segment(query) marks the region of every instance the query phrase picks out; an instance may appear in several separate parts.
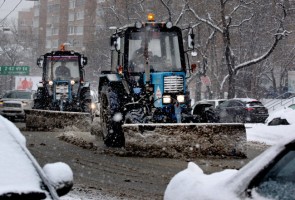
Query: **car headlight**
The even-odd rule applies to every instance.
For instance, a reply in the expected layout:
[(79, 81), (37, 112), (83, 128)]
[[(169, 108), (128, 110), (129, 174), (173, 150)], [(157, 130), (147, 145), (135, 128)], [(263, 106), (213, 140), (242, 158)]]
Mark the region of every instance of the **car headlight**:
[(177, 101), (180, 103), (184, 103), (185, 101), (185, 96), (183, 95), (177, 95)]
[(53, 85), (53, 81), (49, 81), (48, 83), (51, 87)]
[(75, 80), (71, 80), (70, 82), (72, 86), (73, 85), (75, 84)]
[(171, 103), (171, 96), (169, 95), (164, 95), (163, 98), (163, 102), (164, 104), (168, 104)]
[(3, 107), (4, 102), (2, 101), (0, 101), (0, 107)]

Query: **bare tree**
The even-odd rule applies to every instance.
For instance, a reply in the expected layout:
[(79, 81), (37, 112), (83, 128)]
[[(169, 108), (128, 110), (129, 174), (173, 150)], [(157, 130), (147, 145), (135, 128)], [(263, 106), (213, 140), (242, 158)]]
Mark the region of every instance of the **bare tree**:
[[(195, 25), (197, 26), (201, 23), (209, 27), (209, 33), (207, 37), (210, 41), (210, 45), (220, 45), (219, 51), (223, 48), (222, 52), (220, 68), (224, 66), (227, 68), (227, 73), (223, 78), (220, 84), (222, 90), (224, 87), (224, 83), (228, 82), (228, 97), (230, 98), (235, 97), (237, 84), (236, 81), (238, 72), (245, 68), (252, 66), (268, 58), (273, 52), (279, 43), (288, 33), (288, 31), (284, 29), (284, 23), (287, 16), (285, 8), (284, 1), (274, 1), (270, 2), (266, 1), (248, 1), (238, 0), (234, 1), (222, 0), (211, 2), (208, 7), (213, 10), (204, 9), (200, 11), (196, 8), (188, 1), (184, 1), (187, 6), (185, 11), (191, 13), (196, 20)], [(238, 58), (242, 57), (242, 53), (237, 51), (238, 47), (242, 41), (239, 38), (239, 29), (243, 29), (253, 23), (257, 16), (267, 18), (271, 13), (271, 23), (265, 24), (268, 30), (268, 35), (261, 33), (263, 37), (261, 38), (262, 42), (255, 44), (259, 45), (268, 46), (263, 52), (259, 51), (257, 54), (244, 56), (248, 60), (238, 59)], [(264, 12), (257, 13), (259, 10), (254, 9), (263, 5)], [(243, 51), (247, 51), (252, 52), (251, 48), (247, 48), (243, 44)], [(203, 51), (208, 53), (208, 45), (203, 45)], [(270, 13), (268, 12), (269, 8), (274, 8), (275, 12)], [(219, 10), (218, 14), (215, 13)]]

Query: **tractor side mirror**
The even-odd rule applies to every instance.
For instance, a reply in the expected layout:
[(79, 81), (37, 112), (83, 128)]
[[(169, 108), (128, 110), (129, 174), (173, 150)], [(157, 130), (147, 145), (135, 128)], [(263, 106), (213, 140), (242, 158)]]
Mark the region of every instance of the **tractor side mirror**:
[(121, 38), (119, 37), (118, 36), (116, 42), (115, 47), (118, 52), (120, 50), (120, 46)]
[(195, 34), (191, 33), (188, 35), (188, 48), (190, 49), (194, 49), (194, 44), (195, 46), (194, 40)]
[(111, 47), (111, 50), (115, 50), (119, 51), (120, 49), (120, 40), (121, 38), (117, 36), (113, 35), (112, 34), (110, 41), (111, 45), (110, 43)]
[(37, 61), (37, 66), (41, 68), (42, 68), (43, 64), (43, 59), (42, 58), (38, 58)]
[(81, 62), (82, 67), (83, 66), (87, 65), (88, 61), (88, 58), (83, 56), (82, 55)]

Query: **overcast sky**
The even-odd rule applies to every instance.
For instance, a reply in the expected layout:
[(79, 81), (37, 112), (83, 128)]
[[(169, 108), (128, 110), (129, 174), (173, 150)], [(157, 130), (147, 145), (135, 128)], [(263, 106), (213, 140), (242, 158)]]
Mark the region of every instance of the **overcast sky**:
[[(8, 19), (15, 18), (17, 18), (18, 14), (18, 11), (25, 10), (29, 8), (33, 7), (34, 3), (33, 1), (21, 0), (0, 0), (0, 18), (1, 20), (7, 16), (9, 14)], [(12, 12), (10, 15), (9, 13), (11, 12), (12, 10)]]

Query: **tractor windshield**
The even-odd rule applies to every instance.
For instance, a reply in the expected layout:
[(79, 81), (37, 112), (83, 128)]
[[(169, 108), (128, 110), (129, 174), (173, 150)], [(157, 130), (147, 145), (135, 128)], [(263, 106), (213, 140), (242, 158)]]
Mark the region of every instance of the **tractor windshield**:
[(64, 80), (70, 80), (74, 79), (75, 80), (79, 80), (80, 76), (79, 67), (78, 57), (76, 56), (67, 57), (69, 56), (62, 57), (60, 56), (53, 56), (51, 57), (47, 57), (46, 68), (47, 81), (48, 80), (57, 80), (55, 79)]
[(129, 40), (129, 49), (128, 56), (129, 68), (128, 70), (132, 72), (145, 72), (145, 65), (150, 65), (151, 71), (181, 71), (181, 60), (179, 42), (179, 38), (176, 32), (167, 32), (152, 31), (148, 32), (131, 32)]

